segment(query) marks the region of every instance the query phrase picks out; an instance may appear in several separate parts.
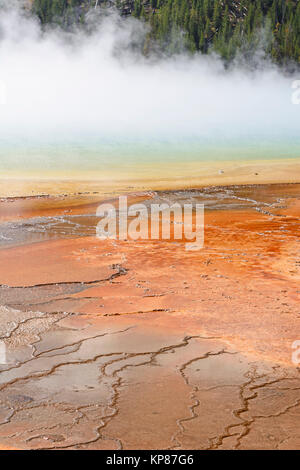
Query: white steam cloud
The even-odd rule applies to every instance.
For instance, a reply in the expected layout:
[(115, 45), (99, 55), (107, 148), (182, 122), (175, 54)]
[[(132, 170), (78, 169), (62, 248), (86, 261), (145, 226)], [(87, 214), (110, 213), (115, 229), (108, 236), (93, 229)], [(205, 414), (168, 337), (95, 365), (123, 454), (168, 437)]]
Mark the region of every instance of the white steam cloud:
[[(250, 72), (236, 65), (228, 71), (217, 57), (197, 55), (193, 57), (184, 54), (171, 58), (146, 58), (131, 49), (132, 42), (144, 34), (142, 23), (132, 19), (122, 20), (113, 15), (99, 22), (99, 27), (91, 34), (79, 33), (68, 35), (52, 30), (42, 32), (39, 24), (32, 17), (21, 15), (16, 7), (0, 13), (0, 166), (7, 166), (7, 149), (14, 146), (34, 147), (46, 142), (50, 145), (81, 144), (83, 149), (92, 142), (97, 143), (100, 155), (124, 142), (138, 145), (142, 142), (155, 149), (156, 145), (163, 144), (165, 149), (191, 145), (198, 149), (213, 147), (241, 147), (243, 142), (263, 148), (273, 145), (276, 158), (276, 148), (281, 148), (281, 156), (297, 155), (299, 149), (300, 106), (291, 104), (293, 78), (284, 76), (276, 67), (266, 64), (256, 72)], [(25, 154), (21, 157), (25, 163), (27, 158)]]

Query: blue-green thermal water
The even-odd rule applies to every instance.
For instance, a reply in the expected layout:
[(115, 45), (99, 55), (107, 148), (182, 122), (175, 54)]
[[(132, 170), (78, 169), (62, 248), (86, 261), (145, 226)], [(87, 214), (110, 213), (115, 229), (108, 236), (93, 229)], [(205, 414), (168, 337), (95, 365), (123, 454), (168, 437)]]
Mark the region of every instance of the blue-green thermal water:
[(190, 140), (185, 142), (179, 141), (156, 140), (148, 141), (120, 141), (98, 140), (92, 139), (88, 142), (41, 143), (19, 142), (0, 146), (0, 172), (36, 172), (42, 175), (51, 172), (77, 172), (94, 171), (98, 173), (115, 173), (116, 177), (121, 173), (150, 167), (152, 170), (162, 165), (166, 167), (179, 163), (209, 162), (213, 163), (226, 161), (239, 162), (255, 160), (263, 161), (279, 159), (283, 160), (300, 158), (300, 143), (297, 137), (286, 138), (274, 137), (274, 139), (259, 139), (235, 140), (217, 139), (209, 141)]
[(73, 36), (57, 31), (42, 31), (36, 21), (12, 8), (0, 16), (0, 172), (18, 173), (23, 172), (111, 172), (117, 174), (139, 168), (158, 168), (162, 164), (171, 166), (177, 163), (287, 159), (300, 157), (300, 83), (296, 73), (292, 78), (264, 59), (259, 59), (256, 70), (251, 72), (245, 63), (237, 63), (228, 69), (218, 57), (182, 54), (175, 57), (144, 57), (131, 46), (144, 32), (141, 23), (133, 21), (115, 21), (113, 17), (100, 21), (91, 34), (80, 32)]

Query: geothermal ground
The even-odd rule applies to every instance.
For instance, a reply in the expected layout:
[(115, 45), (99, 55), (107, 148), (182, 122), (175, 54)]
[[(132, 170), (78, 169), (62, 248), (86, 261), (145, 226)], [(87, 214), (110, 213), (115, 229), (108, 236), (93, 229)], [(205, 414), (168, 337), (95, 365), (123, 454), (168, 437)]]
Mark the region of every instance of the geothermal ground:
[(299, 299), (300, 262), (299, 241), (300, 185), (294, 184), (217, 187), (130, 195), (132, 201), (159, 202), (205, 202), (205, 247), (197, 252), (185, 251), (184, 243), (171, 241), (101, 241), (95, 237), (96, 208), (103, 199), (97, 193), (87, 194), (2, 198), (0, 206), (0, 336), (7, 349), (7, 363), (0, 365), (0, 448), (35, 449), (300, 449), (300, 369), (292, 362), (293, 342), (300, 339), (300, 316)]

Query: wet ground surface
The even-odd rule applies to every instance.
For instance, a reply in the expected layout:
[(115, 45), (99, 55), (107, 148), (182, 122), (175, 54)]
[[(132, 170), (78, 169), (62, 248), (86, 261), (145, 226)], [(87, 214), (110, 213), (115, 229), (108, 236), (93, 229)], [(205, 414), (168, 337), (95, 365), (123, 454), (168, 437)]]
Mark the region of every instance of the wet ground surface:
[[(40, 197), (25, 198), (25, 203), (31, 202), (29, 211), (33, 212), (35, 206), (42, 211), (49, 212), (52, 204), (57, 206), (59, 214), (31, 217), (20, 208), (20, 198), (2, 198), (3, 211), (0, 229), (0, 248), (4, 247), (56, 239), (95, 236), (96, 226), (100, 219), (96, 215), (96, 210), (100, 200), (94, 194), (94, 201), (89, 203), (67, 208), (67, 203), (58, 205), (59, 198), (48, 197), (44, 199)], [(170, 205), (177, 203), (182, 204), (204, 204), (206, 211), (216, 210), (229, 211), (250, 208), (268, 215), (276, 215), (276, 210), (285, 208), (285, 199), (290, 191), (293, 196), (294, 185), (264, 185), (257, 186), (250, 186), (210, 187), (199, 190), (173, 191), (162, 191), (150, 193), (147, 200), (141, 196), (135, 196), (133, 202), (143, 202), (150, 211), (151, 204), (162, 204), (166, 203)], [(19, 211), (15, 216), (17, 220), (4, 222), (3, 219), (10, 218), (14, 211), (9, 211), (10, 207), (19, 203)], [(113, 199), (108, 200), (118, 208), (118, 203)]]
[(95, 237), (96, 209), (101, 199), (95, 195), (80, 195), (70, 201), (67, 197), (19, 199), (1, 199), (0, 208), (0, 337), (6, 346), (6, 363), (0, 364), (0, 446), (25, 449), (55, 448), (86, 449), (275, 449), (300, 448), (300, 369), (292, 362), (293, 342), (300, 339), (300, 249), (300, 184), (215, 188), (171, 192), (167, 191), (130, 196), (132, 202), (157, 203), (205, 203), (205, 247), (197, 252), (186, 252), (183, 243), (171, 241), (100, 241)]

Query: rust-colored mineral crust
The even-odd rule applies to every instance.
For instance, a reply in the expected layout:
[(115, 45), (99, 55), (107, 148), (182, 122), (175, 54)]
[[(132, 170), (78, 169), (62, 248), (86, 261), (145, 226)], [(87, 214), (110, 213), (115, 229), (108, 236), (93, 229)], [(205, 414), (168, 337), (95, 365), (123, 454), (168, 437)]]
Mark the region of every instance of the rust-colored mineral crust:
[(7, 363), (0, 365), (0, 448), (35, 449), (300, 449), (300, 368), (292, 361), (293, 343), (300, 339), (299, 281), (300, 277), (300, 184), (217, 188), (132, 195), (130, 201), (183, 201), (188, 198), (205, 204), (205, 246), (201, 251), (187, 252), (183, 241), (101, 241), (95, 237), (95, 211), (102, 198), (95, 196), (4, 199), (0, 204), (0, 338), (6, 345)]

